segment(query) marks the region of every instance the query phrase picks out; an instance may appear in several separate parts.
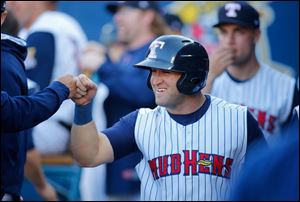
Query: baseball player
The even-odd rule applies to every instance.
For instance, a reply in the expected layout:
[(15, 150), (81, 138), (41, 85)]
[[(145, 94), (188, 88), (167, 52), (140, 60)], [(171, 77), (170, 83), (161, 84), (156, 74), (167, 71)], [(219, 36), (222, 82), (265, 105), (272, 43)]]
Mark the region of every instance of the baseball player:
[[(161, 15), (158, 1), (118, 1), (107, 4), (106, 8), (113, 16), (117, 31), (117, 40), (124, 45), (124, 49), (118, 61), (113, 62), (108, 54), (105, 63), (101, 65), (97, 73), (102, 82), (109, 88), (109, 94), (103, 105), (107, 121), (107, 127), (111, 127), (123, 116), (133, 111), (142, 107), (152, 108), (156, 107), (153, 94), (144, 81), (148, 77), (147, 72), (141, 70), (133, 67), (133, 65), (142, 60), (150, 44), (156, 37), (166, 33), (167, 26), (163, 23), (164, 21)], [(135, 166), (140, 160), (142, 156), (138, 153), (133, 153), (117, 161), (113, 162), (106, 165), (106, 195), (113, 200), (138, 200), (140, 193), (140, 182), (137, 177), (135, 170)]]
[[(209, 63), (207, 52), (199, 43), (189, 38), (177, 35), (163, 35), (152, 42), (149, 48), (146, 59), (134, 66), (149, 70), (148, 85), (154, 92), (156, 102), (158, 106), (154, 109), (141, 108), (125, 116), (111, 128), (106, 129), (99, 134), (92, 119), (90, 103), (82, 106), (76, 105), (71, 137), (71, 149), (74, 156), (81, 166), (93, 167), (100, 164), (114, 161), (133, 152), (140, 151), (143, 157), (135, 168), (141, 181), (141, 200), (225, 200), (230, 192), (230, 183), (237, 175), (245, 160), (245, 155), (252, 144), (259, 139), (265, 141), (257, 122), (247, 110), (248, 107), (231, 104), (221, 99), (208, 95), (203, 95), (200, 90), (205, 86)], [(77, 85), (81, 89), (81, 84), (86, 85), (85, 79), (79, 79)], [(83, 86), (82, 90), (86, 90)]]
[(281, 132), (282, 126), (288, 121), (292, 114), (292, 109), (299, 104), (298, 90), (296, 87), (296, 83), (295, 79), (281, 73), (258, 60), (255, 54), (255, 47), (260, 37), (260, 22), (258, 12), (246, 2), (235, 2), (231, 3), (227, 3), (218, 10), (218, 23), (214, 25), (218, 30), (218, 34), (220, 46), (212, 56), (210, 70), (207, 87), (204, 92), (210, 92), (211, 88), (211, 95), (219, 97), (229, 102), (248, 106), (250, 110), (257, 119), (266, 139), (271, 144)]

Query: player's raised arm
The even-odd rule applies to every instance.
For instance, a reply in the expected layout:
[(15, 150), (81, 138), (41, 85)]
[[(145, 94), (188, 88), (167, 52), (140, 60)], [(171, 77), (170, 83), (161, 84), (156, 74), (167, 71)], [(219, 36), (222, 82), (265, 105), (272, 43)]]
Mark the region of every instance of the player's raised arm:
[[(76, 103), (74, 119), (74, 124), (72, 125), (71, 136), (71, 150), (75, 159), (81, 166), (85, 166), (90, 167), (96, 166), (102, 163), (109, 162), (113, 161), (113, 150), (111, 145), (107, 137), (103, 133), (98, 134), (94, 121), (92, 119), (92, 100), (96, 93), (97, 89), (96, 85), (89, 79), (84, 75), (79, 75), (77, 82), (77, 88), (78, 92), (76, 99), (72, 99)], [(82, 96), (83, 92), (86, 92), (86, 95)]]

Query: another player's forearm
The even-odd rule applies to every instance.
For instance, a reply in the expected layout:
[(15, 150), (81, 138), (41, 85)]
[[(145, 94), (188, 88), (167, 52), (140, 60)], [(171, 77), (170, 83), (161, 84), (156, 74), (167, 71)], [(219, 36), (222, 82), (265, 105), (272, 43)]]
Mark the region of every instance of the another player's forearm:
[(46, 201), (57, 201), (58, 199), (57, 195), (54, 188), (48, 183), (41, 166), (40, 156), (36, 149), (33, 149), (27, 152), (27, 158), (25, 166), (25, 175), (33, 184), (38, 194)]
[(40, 157), (36, 150), (37, 149), (33, 149), (29, 151), (27, 151), (27, 153), (26, 162), (24, 172), (25, 170), (25, 176), (32, 182), (36, 189), (37, 188), (42, 188), (46, 186), (46, 182), (45, 177), (42, 170), (40, 161)]

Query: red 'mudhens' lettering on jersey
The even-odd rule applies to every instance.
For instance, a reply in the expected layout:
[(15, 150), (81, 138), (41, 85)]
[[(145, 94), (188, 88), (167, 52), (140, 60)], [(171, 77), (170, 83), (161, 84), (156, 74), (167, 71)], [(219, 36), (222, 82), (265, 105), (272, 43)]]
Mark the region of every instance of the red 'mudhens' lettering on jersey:
[[(234, 159), (229, 158), (225, 158), (224, 156), (213, 154), (201, 153), (196, 150), (183, 150), (183, 156), (179, 153), (168, 155), (158, 157), (148, 161), (153, 177), (156, 180), (161, 177), (165, 177), (171, 175), (179, 175), (182, 171), (184, 176), (193, 175), (198, 175), (201, 173), (207, 174), (214, 175), (225, 178), (230, 178), (231, 171), (231, 167)], [(183, 171), (181, 166), (183, 163)]]

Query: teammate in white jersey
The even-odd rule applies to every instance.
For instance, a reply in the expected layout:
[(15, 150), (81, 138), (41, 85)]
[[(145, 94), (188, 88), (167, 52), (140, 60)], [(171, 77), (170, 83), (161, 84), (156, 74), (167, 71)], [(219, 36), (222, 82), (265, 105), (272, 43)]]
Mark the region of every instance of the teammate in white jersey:
[[(230, 104), (218, 98), (202, 94), (200, 90), (205, 86), (209, 63), (207, 52), (199, 43), (185, 37), (177, 35), (163, 35), (151, 43), (146, 59), (136, 65), (136, 67), (149, 70), (148, 85), (153, 90), (158, 107), (154, 109), (141, 108), (123, 117), (113, 126), (98, 134), (91, 113), (91, 103), (83, 106), (76, 105), (71, 137), (71, 149), (74, 157), (81, 166), (96, 166), (103, 163), (111, 162), (135, 151), (140, 151), (143, 157), (136, 167), (137, 172), (141, 182), (141, 200), (225, 200), (230, 192), (230, 182), (238, 175), (239, 171), (245, 160), (248, 149), (258, 139), (265, 141), (257, 122), (247, 110), (247, 107)], [(87, 80), (79, 79), (77, 84), (80, 88), (81, 83), (87, 86)], [(87, 89), (82, 87), (83, 92)], [(90, 88), (89, 92), (95, 90)]]
[(210, 72), (208, 76), (208, 84), (203, 92), (210, 92), (210, 94), (223, 99), (231, 103), (246, 105), (256, 118), (264, 133), (265, 138), (270, 142), (277, 136), (281, 133), (280, 129), (290, 119), (293, 107), (299, 104), (298, 91), (295, 84), (295, 79), (259, 62), (255, 54), (255, 48), (260, 36), (260, 31), (259, 26), (260, 24), (258, 12), (246, 2), (235, 2), (231, 3), (227, 3), (218, 10), (218, 23), (213, 26), (218, 28), (218, 34), (220, 45), (211, 58)]

